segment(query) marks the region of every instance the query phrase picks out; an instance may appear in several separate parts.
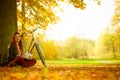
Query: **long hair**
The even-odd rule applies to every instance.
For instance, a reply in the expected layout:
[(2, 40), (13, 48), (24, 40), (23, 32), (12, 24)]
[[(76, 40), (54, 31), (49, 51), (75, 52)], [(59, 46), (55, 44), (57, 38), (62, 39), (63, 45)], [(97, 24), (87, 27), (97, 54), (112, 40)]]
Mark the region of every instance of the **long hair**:
[[(15, 32), (12, 38), (12, 43), (15, 47), (17, 49), (15, 38), (15, 35), (19, 34), (20, 36), (20, 33), (19, 32)], [(23, 53), (23, 46), (22, 39), (20, 39), (19, 45), (21, 53)]]

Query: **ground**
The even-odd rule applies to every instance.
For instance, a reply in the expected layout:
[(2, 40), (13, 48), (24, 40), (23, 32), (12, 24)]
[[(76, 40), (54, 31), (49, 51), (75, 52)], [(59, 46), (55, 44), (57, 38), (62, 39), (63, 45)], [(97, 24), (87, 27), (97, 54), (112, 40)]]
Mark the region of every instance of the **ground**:
[(97, 65), (93, 64), (89, 65), (81, 64), (61, 64), (53, 63), (53, 64), (51, 63), (47, 64), (47, 69), (44, 68), (40, 61), (38, 62), (37, 63), (37, 64), (33, 66), (28, 68), (24, 68), (19, 66), (13, 67), (0, 67), (0, 80), (120, 80), (120, 65), (118, 64), (105, 64)]

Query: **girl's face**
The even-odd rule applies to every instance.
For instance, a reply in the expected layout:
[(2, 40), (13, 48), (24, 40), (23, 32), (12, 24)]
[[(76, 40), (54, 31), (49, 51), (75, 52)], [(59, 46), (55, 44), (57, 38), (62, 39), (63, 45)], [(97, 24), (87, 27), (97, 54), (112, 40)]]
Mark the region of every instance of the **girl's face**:
[(21, 38), (20, 34), (16, 34), (14, 38), (15, 40), (15, 42), (20, 42)]

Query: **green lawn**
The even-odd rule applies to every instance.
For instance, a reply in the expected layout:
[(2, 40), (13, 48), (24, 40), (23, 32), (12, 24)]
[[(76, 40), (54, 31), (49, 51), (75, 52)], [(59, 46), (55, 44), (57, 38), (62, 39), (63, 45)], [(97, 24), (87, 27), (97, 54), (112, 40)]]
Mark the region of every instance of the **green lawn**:
[(101, 60), (89, 59), (91, 60), (46, 60), (46, 63), (51, 64), (120, 64), (120, 59), (115, 59), (117, 60), (113, 59)]

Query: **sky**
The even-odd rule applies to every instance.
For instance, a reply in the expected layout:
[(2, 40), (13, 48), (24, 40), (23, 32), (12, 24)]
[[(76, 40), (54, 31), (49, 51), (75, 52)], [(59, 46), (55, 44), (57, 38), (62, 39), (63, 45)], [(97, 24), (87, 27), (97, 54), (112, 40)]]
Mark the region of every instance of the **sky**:
[(101, 5), (98, 5), (94, 2), (90, 0), (85, 0), (85, 1), (87, 4), (87, 6), (85, 10), (82, 10), (74, 8), (73, 5), (69, 5), (65, 3), (60, 3), (61, 6), (60, 6), (63, 10), (63, 12), (61, 12), (57, 10), (56, 9), (56, 14), (60, 17), (60, 21), (56, 24), (48, 26), (51, 28), (47, 30), (47, 37), (48, 39), (61, 40), (65, 40), (70, 37), (75, 36), (82, 38), (86, 38), (90, 39), (97, 40), (102, 31), (106, 28), (108, 24), (109, 25), (110, 22), (113, 15), (114, 9), (114, 5), (113, 0), (103, 0)]

